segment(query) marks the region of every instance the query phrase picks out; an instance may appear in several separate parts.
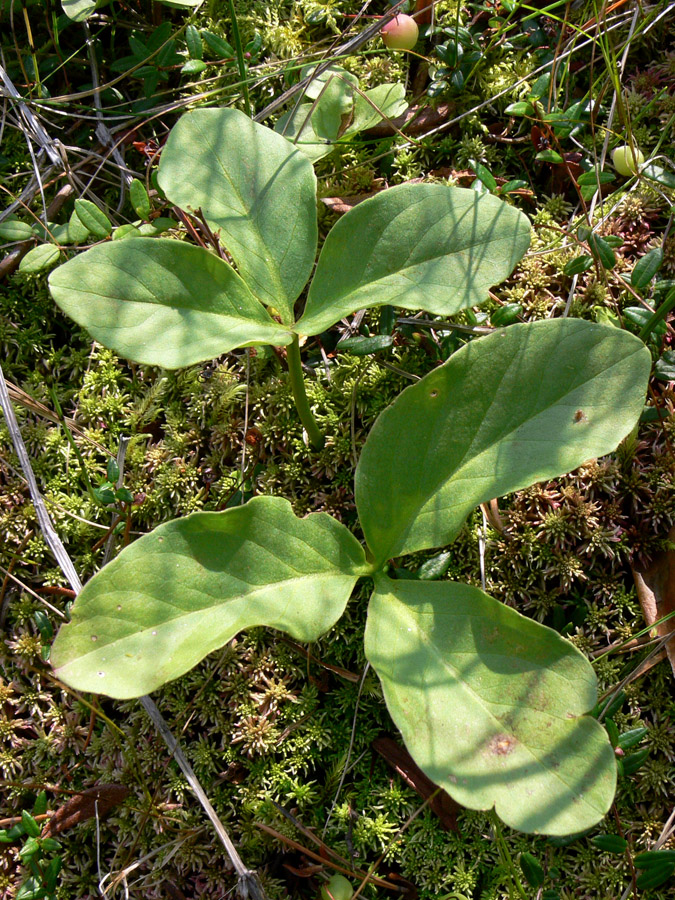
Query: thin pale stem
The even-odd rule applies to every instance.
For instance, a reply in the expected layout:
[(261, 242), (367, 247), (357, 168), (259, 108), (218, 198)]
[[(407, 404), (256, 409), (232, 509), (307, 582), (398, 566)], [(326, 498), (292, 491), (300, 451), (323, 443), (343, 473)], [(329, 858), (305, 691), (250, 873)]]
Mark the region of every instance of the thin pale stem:
[(228, 0), (228, 5), (230, 14), (233, 42), (234, 40), (238, 69), (242, 84), (242, 92), (246, 114), (252, 118), (252, 109), (250, 99), (248, 81), (248, 70), (245, 60), (244, 51), (239, 30), (237, 18), (233, 0)]
[(295, 335), (291, 344), (287, 346), (287, 360), (291, 384), (295, 405), (301, 421), (307, 433), (310, 444), (316, 450), (322, 449), (324, 445), (324, 437), (318, 426), (310, 407), (305, 388), (302, 369), (298, 336)]

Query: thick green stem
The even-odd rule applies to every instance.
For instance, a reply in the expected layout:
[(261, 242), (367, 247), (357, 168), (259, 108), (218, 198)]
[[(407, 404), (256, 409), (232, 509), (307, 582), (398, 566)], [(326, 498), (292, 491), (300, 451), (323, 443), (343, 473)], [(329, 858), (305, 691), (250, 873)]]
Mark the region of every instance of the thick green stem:
[(293, 342), (287, 346), (287, 359), (292, 390), (296, 408), (302, 423), (307, 433), (311, 446), (318, 451), (324, 447), (324, 437), (317, 424), (309, 405), (303, 377), (298, 336), (294, 335)]

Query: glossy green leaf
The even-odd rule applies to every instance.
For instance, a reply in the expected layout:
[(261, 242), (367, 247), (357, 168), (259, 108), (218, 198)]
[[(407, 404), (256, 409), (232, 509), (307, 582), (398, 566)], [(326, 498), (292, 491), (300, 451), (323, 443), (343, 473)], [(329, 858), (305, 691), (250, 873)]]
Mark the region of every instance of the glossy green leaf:
[(635, 265), (631, 274), (631, 285), (638, 290), (645, 290), (662, 265), (663, 259), (663, 250), (660, 246), (653, 249), (641, 257)]
[(497, 184), (496, 180), (488, 168), (478, 161), (472, 161), (472, 165), (477, 177), (484, 186), (491, 192), (495, 192), (497, 189)]
[(19, 271), (25, 274), (36, 274), (45, 270), (51, 267), (57, 263), (60, 257), (60, 248), (50, 243), (38, 245), (29, 251), (22, 259), (19, 265)]
[(336, 348), (338, 352), (346, 352), (358, 356), (363, 356), (391, 348), (394, 342), (393, 336), (389, 334), (381, 334), (379, 335), (365, 336), (359, 335), (340, 341)]
[(661, 357), (656, 363), (654, 369), (654, 376), (660, 380), (665, 381), (675, 381), (675, 351), (665, 351)]
[(536, 889), (544, 883), (545, 878), (545, 874), (540, 862), (534, 855), (528, 852), (523, 852), (520, 856), (520, 866), (526, 881), (532, 887)]
[(600, 184), (610, 183), (616, 179), (616, 176), (610, 172), (599, 171), (596, 167), (592, 171), (584, 172), (577, 178), (577, 183), (582, 186), (591, 186), (595, 188)]
[(207, 64), (203, 60), (197, 59), (189, 59), (181, 68), (181, 73), (187, 75), (199, 75), (207, 68)]
[(185, 29), (185, 39), (189, 55), (192, 60), (202, 60), (203, 56), (203, 50), (202, 39), (199, 30), (192, 24), (188, 24)]
[(670, 849), (658, 850), (645, 851), (636, 855), (634, 859), (635, 868), (648, 870), (648, 869), (660, 866), (665, 863), (669, 863), (675, 866), (675, 850)]
[(600, 262), (605, 269), (612, 269), (616, 263), (616, 257), (612, 248), (608, 242), (603, 238), (595, 233), (590, 233), (587, 239), (587, 242), (593, 254)]
[(608, 809), (614, 796), (616, 773), (613, 752), (601, 724), (584, 714), (596, 702), (596, 677), (587, 659), (555, 631), (526, 618), (470, 585), (448, 582), (393, 581), (380, 576), (369, 607), (365, 638), (366, 654), (382, 682), (387, 707), (415, 761), (429, 778), (463, 805), (475, 809), (494, 809), (506, 824), (523, 832), (563, 835), (597, 824)]
[(657, 164), (651, 163), (641, 169), (641, 175), (646, 178), (661, 184), (671, 189), (675, 189), (675, 173), (667, 171)]
[(85, 586), (72, 607), (72, 621), (61, 629), (53, 645), (51, 660), (58, 677), (76, 689), (123, 698), (140, 696), (185, 673), (208, 654), (222, 646), (242, 629), (262, 625), (280, 629), (300, 641), (313, 641), (330, 628), (341, 615), (358, 576), (366, 571), (363, 549), (347, 529), (324, 512), (298, 519), (285, 499), (259, 496), (245, 505), (220, 512), (200, 512), (163, 525), (126, 548)]
[(504, 110), (505, 114), (516, 116), (532, 116), (534, 113), (534, 108), (531, 103), (524, 101), (519, 101), (511, 104)]
[(150, 200), (147, 191), (143, 182), (138, 179), (134, 178), (131, 182), (129, 186), (130, 201), (137, 215), (142, 219), (146, 219), (150, 216), (151, 207)]
[(560, 164), (564, 163), (564, 159), (557, 151), (550, 149), (546, 149), (537, 153), (535, 157), (536, 160), (542, 161), (554, 164)]
[(626, 851), (628, 844), (625, 838), (615, 834), (602, 834), (594, 837), (590, 840), (593, 844), (603, 851), (615, 854), (622, 854)]
[(74, 210), (82, 225), (94, 236), (101, 239), (105, 238), (112, 232), (112, 225), (109, 219), (104, 212), (97, 207), (94, 203), (85, 199), (77, 199), (74, 204)]
[(241, 279), (228, 264), (205, 249), (179, 241), (137, 237), (132, 240), (113, 241), (96, 246), (77, 256), (53, 272), (48, 281), (52, 295), (61, 309), (89, 331), (98, 342), (129, 359), (173, 369), (216, 357), (235, 348), (260, 344), (284, 345), (291, 341), (290, 332), (272, 320)]
[(293, 307), (312, 270), (317, 246), (316, 180), (310, 161), (286, 140), (234, 109), (198, 109), (186, 113), (172, 130), (162, 152), (158, 178), (159, 185), (171, 202), (187, 210), (201, 209), (207, 221), (221, 233), (221, 240), (232, 256), (239, 272), (254, 295), (265, 304), (277, 308), (286, 324), (293, 321)]
[(235, 50), (229, 43), (219, 36), (206, 30), (201, 30), (201, 37), (213, 54), (219, 59), (227, 59), (235, 57)]
[(644, 727), (638, 727), (629, 730), (620, 735), (618, 745), (621, 749), (626, 750), (636, 746), (648, 733), (648, 729)]
[(611, 452), (633, 427), (643, 408), (651, 357), (641, 340), (626, 332), (575, 319), (560, 319), (513, 325), (464, 346), (441, 366), (407, 389), (379, 416), (365, 444), (356, 472), (356, 501), (367, 542), (379, 562), (415, 550), (442, 546), (454, 539), (467, 515), (480, 503), (573, 470), (587, 460)]
[(573, 258), (566, 264), (563, 270), (563, 274), (570, 277), (584, 272), (591, 268), (593, 264), (593, 257), (587, 254), (583, 254)]
[(482, 303), (486, 298), (488, 289), (508, 276), (527, 249), (530, 237), (530, 223), (524, 215), (503, 201), (491, 196), (479, 197), (471, 190), (437, 184), (400, 185), (382, 192), (354, 207), (336, 223), (326, 239), (310, 289), (304, 314), (297, 325), (297, 332), (310, 335), (318, 334), (357, 309), (388, 304), (414, 310), (421, 309), (441, 315), (450, 315), (463, 308)]
[(90, 235), (89, 229), (82, 223), (75, 210), (73, 210), (69, 219), (68, 226), (69, 238), (69, 242), (76, 244), (83, 243)]
[(20, 241), (33, 239), (35, 236), (34, 231), (29, 223), (18, 220), (8, 220), (0, 224), (0, 240), (5, 241)]

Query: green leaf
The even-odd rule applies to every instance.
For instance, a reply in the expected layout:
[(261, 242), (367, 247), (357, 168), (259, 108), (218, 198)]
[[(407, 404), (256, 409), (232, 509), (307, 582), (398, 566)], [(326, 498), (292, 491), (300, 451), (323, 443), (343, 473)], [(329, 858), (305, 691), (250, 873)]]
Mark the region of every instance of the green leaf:
[(202, 60), (203, 56), (203, 48), (201, 36), (199, 30), (192, 24), (187, 24), (185, 31), (185, 39), (189, 55), (192, 60)]
[(610, 172), (599, 171), (595, 169), (583, 173), (578, 177), (577, 181), (579, 185), (597, 187), (598, 184), (602, 184), (609, 183), (616, 180), (616, 176)]
[(47, 812), (48, 802), (46, 791), (43, 790), (39, 792), (33, 805), (33, 811), (32, 809), (33, 816), (43, 815)]
[(515, 323), (523, 312), (523, 306), (518, 303), (506, 303), (493, 312), (490, 318), (491, 326), (498, 327), (504, 327), (509, 325)]
[(603, 851), (615, 854), (622, 854), (626, 851), (628, 844), (626, 840), (618, 835), (612, 834), (595, 835), (591, 840), (593, 844)]
[(494, 177), (487, 167), (477, 161), (473, 161), (472, 164), (477, 177), (480, 181), (491, 193), (497, 190), (497, 183)]
[(522, 872), (528, 884), (535, 889), (540, 887), (543, 883), (545, 879), (545, 873), (538, 859), (532, 854), (528, 852), (522, 852), (519, 860)]
[(101, 239), (105, 238), (112, 232), (112, 224), (106, 215), (93, 202), (83, 199), (77, 199), (74, 205), (74, 209), (77, 216), (84, 227), (94, 236)]
[(222, 241), (232, 255), (240, 274), (254, 295), (265, 304), (278, 309), (285, 324), (293, 322), (293, 307), (312, 270), (317, 247), (316, 179), (311, 164), (304, 154), (268, 128), (256, 124), (244, 114), (234, 109), (197, 109), (185, 114), (172, 130), (162, 152), (158, 178), (161, 188), (172, 203), (187, 210), (201, 209), (210, 226), (221, 231)]
[(69, 219), (68, 226), (69, 242), (75, 244), (83, 243), (89, 237), (90, 233), (89, 229), (81, 222), (75, 210), (73, 210)]
[(527, 188), (529, 183), (521, 179), (512, 179), (502, 185), (499, 189), (499, 194), (506, 194), (517, 191), (523, 188)]
[(16, 900), (39, 900), (44, 897), (45, 897), (46, 893), (41, 880), (35, 877), (31, 877), (23, 882), (16, 895)]
[(585, 272), (593, 265), (593, 257), (587, 254), (583, 254), (570, 260), (565, 266), (562, 273), (567, 276), (571, 276)]
[(313, 128), (313, 104), (301, 104), (281, 116), (275, 125), (275, 131), (289, 141), (292, 147), (296, 147), (313, 163), (326, 156), (334, 150), (335, 138), (319, 137)]
[(344, 526), (323, 512), (297, 519), (287, 500), (271, 497), (256, 497), (247, 504), (220, 512), (197, 513), (161, 526), (128, 547), (85, 586), (72, 607), (72, 621), (61, 629), (53, 646), (51, 659), (58, 677), (76, 689), (123, 698), (138, 697), (183, 674), (246, 627), (263, 625), (283, 630), (299, 641), (314, 641), (340, 618), (358, 575), (368, 572), (362, 547)]
[(587, 239), (587, 242), (593, 254), (600, 262), (605, 269), (612, 269), (616, 263), (616, 258), (612, 248), (605, 239), (594, 233), (590, 233)]
[[(33, 857), (40, 852), (40, 844), (36, 836), (31, 835), (24, 843), (19, 851), (19, 855), (25, 864)], [(38, 828), (38, 835), (39, 833), (39, 826)]]
[(652, 868), (644, 872), (637, 878), (636, 884), (639, 890), (649, 890), (659, 886), (669, 880), (675, 872), (675, 864), (671, 864), (663, 863), (662, 865)]
[(71, 21), (78, 22), (86, 20), (96, 9), (97, 5), (96, 0), (61, 0), (61, 5), (64, 13)]
[(21, 817), (22, 824), (28, 836), (37, 838), (40, 834), (41, 830), (39, 825), (32, 815), (26, 810), (22, 810)]
[(562, 164), (564, 161), (563, 157), (557, 152), (551, 149), (546, 149), (536, 154), (535, 159), (538, 160), (554, 164)]
[(87, 250), (54, 271), (49, 280), (50, 290), (57, 304), (100, 343), (129, 359), (173, 369), (216, 357), (235, 348), (263, 344), (285, 345), (291, 341), (291, 334), (271, 318), (228, 264), (205, 249), (179, 241), (138, 237), (132, 240), (108, 242)]
[(657, 247), (641, 257), (635, 265), (631, 274), (631, 285), (638, 290), (643, 290), (648, 287), (652, 279), (661, 267), (663, 260), (663, 248)]
[(524, 101), (519, 101), (511, 104), (504, 110), (505, 114), (513, 116), (532, 116), (534, 113), (534, 108), (531, 103)]
[(127, 223), (114, 229), (112, 236), (112, 240), (115, 241), (142, 236), (140, 229), (136, 226), (130, 223)]
[(670, 188), (675, 189), (675, 173), (669, 172), (654, 163), (651, 163), (641, 169), (641, 175), (646, 178)]
[(392, 346), (394, 341), (393, 337), (390, 335), (375, 335), (367, 337), (359, 335), (343, 340), (338, 344), (336, 349), (341, 352), (346, 352), (358, 356), (365, 356), (383, 350), (388, 349)]
[(28, 274), (35, 274), (43, 271), (53, 266), (60, 259), (60, 248), (52, 244), (41, 244), (31, 250), (24, 256), (19, 265), (19, 271)]
[(635, 773), (647, 759), (650, 753), (650, 747), (646, 747), (631, 754), (626, 755), (622, 760), (623, 768), (623, 774), (627, 776)]
[(618, 745), (623, 750), (629, 749), (637, 745), (645, 737), (649, 730), (643, 726), (628, 730), (620, 735)]
[(144, 184), (138, 179), (133, 178), (129, 186), (130, 201), (137, 215), (142, 219), (146, 219), (150, 216), (151, 207), (150, 200)]
[(235, 58), (235, 51), (229, 43), (219, 36), (209, 31), (202, 31), (201, 36), (208, 47), (217, 58), (222, 59)]
[(0, 239), (7, 241), (20, 241), (33, 239), (35, 235), (32, 228), (28, 223), (17, 220), (10, 220), (0, 223)]
[(570, 471), (590, 459), (611, 452), (631, 429), (642, 411), (651, 361), (650, 353), (639, 339), (628, 333), (573, 318), (514, 325), (463, 346), (444, 364), (407, 389), (379, 416), (364, 446), (356, 471), (356, 502), (366, 539), (378, 562), (417, 550), (443, 546), (453, 540), (469, 512), (480, 503)]
[(189, 75), (197, 75), (204, 71), (207, 68), (207, 64), (203, 61), (199, 59), (189, 59), (181, 68), (181, 73)]
[(321, 139), (333, 142), (337, 139), (343, 124), (343, 117), (351, 113), (353, 105), (353, 98), (345, 89), (344, 83), (335, 76), (326, 81), (320, 94), (312, 105), (311, 123), (314, 133)]
[(654, 369), (654, 376), (660, 380), (667, 381), (675, 381), (675, 351), (665, 351), (661, 357), (656, 363)]
[(660, 866), (665, 863), (669, 863), (675, 866), (675, 850), (653, 850), (644, 852), (637, 854), (634, 858), (634, 863), (637, 868), (646, 870)]
[(380, 122), (383, 118), (392, 119), (402, 114), (408, 107), (405, 97), (405, 86), (401, 83), (387, 83), (368, 90), (363, 93), (355, 95), (353, 120), (346, 130), (345, 135), (354, 134), (372, 127)]
[(312, 75), (312, 79), (304, 89), (304, 96), (311, 100), (317, 100), (325, 90), (327, 84), (332, 84), (340, 88), (342, 99), (342, 112), (348, 112), (353, 105), (354, 93), (354, 88), (359, 86), (359, 78), (338, 65), (332, 64), (314, 77), (314, 73), (318, 66), (312, 64), (303, 68), (300, 73), (301, 81)]
[(554, 631), (520, 615), (474, 587), (452, 582), (392, 581), (380, 575), (369, 607), (365, 638), (366, 655), (381, 679), (387, 707), (414, 759), (427, 776), (467, 808), (494, 809), (506, 824), (526, 833), (567, 834), (596, 824), (608, 810), (614, 795), (616, 775), (613, 751), (599, 722), (583, 715), (596, 701), (596, 679), (591, 666), (579, 651)]
[(310, 288), (305, 311), (296, 328), (300, 334), (319, 334), (344, 316), (358, 309), (388, 304), (415, 310), (421, 309), (441, 315), (451, 315), (464, 308), (482, 303), (486, 298), (488, 289), (509, 275), (530, 244), (530, 223), (524, 215), (498, 198), (491, 196), (479, 197), (471, 190), (437, 184), (400, 185), (382, 192), (354, 207), (338, 221), (327, 236)]
[(158, 236), (173, 228), (177, 228), (179, 223), (175, 220), (167, 217), (157, 217), (148, 222), (142, 223), (139, 227), (140, 234), (146, 236)]

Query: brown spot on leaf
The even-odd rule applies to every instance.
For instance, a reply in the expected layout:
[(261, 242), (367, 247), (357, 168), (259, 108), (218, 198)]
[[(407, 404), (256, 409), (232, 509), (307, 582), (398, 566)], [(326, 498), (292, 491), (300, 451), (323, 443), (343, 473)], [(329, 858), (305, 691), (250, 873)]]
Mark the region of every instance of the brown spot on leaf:
[(498, 756), (507, 756), (514, 750), (517, 742), (513, 736), (505, 733), (494, 736), (488, 744), (488, 749), (491, 754)]
[(581, 409), (577, 409), (574, 415), (574, 423), (584, 423), (588, 421), (587, 417)]

